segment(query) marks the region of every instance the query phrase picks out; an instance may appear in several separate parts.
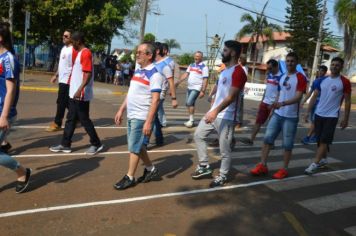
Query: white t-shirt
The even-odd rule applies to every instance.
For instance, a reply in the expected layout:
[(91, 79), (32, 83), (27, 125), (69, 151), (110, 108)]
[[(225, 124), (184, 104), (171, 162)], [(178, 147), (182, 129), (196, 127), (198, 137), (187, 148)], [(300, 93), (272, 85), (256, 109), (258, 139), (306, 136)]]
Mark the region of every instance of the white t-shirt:
[[(304, 75), (299, 72), (295, 72), (297, 73), (291, 75), (283, 74), (279, 82), (279, 97), (278, 102), (283, 102), (287, 100), (289, 100), (295, 97), (297, 92), (303, 92), (303, 94), (306, 90), (307, 84), (307, 80)], [(277, 114), (283, 117), (292, 118), (297, 118), (299, 115), (299, 103), (294, 103), (294, 104), (282, 106), (274, 111)]]
[[(225, 69), (221, 73), (219, 77), (216, 96), (213, 104), (210, 111), (214, 109), (221, 104), (222, 101), (229, 95), (229, 91), (231, 87), (235, 87), (240, 89), (240, 93), (242, 91), (247, 80), (247, 77), (241, 65), (236, 65)], [(217, 118), (225, 119), (230, 120), (237, 121), (238, 104), (239, 96), (237, 96), (236, 101), (232, 102), (231, 104), (218, 114)]]
[(69, 84), (69, 82), (72, 70), (72, 67), (76, 58), (78, 52), (72, 47), (74, 46), (64, 46), (61, 50), (59, 62), (58, 67), (58, 82), (60, 83)]
[(152, 97), (152, 92), (162, 92), (162, 86), (164, 80), (165, 80), (162, 74), (158, 72), (157, 68), (152, 63), (146, 67), (142, 69), (137, 69), (134, 74), (131, 80), (130, 85), (127, 96), (127, 119), (133, 119), (146, 120), (151, 105)]
[(167, 56), (168, 57), (164, 57), (166, 58), (164, 59), (167, 64), (168, 64), (172, 71), (172, 74), (174, 74), (175, 63), (173, 59), (171, 57)]
[(162, 74), (164, 77), (165, 78), (162, 86), (162, 90), (160, 96), (161, 99), (164, 99), (166, 95), (166, 93), (169, 88), (169, 86), (168, 79), (172, 79), (173, 76), (172, 71), (168, 64), (167, 64), (165, 60), (160, 60), (162, 61), (156, 62), (154, 63), (156, 68), (157, 68), (158, 72)]
[(91, 72), (91, 77), (88, 83), (81, 92), (81, 100), (84, 101), (90, 101), (93, 97), (93, 83), (94, 79), (93, 66), (93, 60), (91, 51), (87, 48), (84, 48), (80, 51), (79, 51), (74, 63), (72, 73), (69, 84), (70, 84), (70, 89), (69, 94), (70, 98), (74, 99), (74, 94), (76, 93), (83, 81), (83, 77), (84, 73), (82, 72)]
[(270, 72), (268, 75), (266, 81), (266, 86), (265, 95), (263, 101), (263, 103), (269, 104), (269, 105), (273, 104), (276, 100), (278, 93), (278, 88), (279, 82), (281, 78), (282, 75), (279, 71), (277, 74), (273, 75)]
[(187, 68), (186, 72), (189, 73), (188, 82), (188, 89), (200, 91), (202, 87), (203, 83), (203, 80), (208, 78), (209, 74), (209, 72), (208, 67), (202, 62), (198, 64), (194, 63), (193, 63)]
[(339, 76), (335, 78), (330, 77), (320, 80), (316, 80), (316, 88), (320, 94), (320, 98), (315, 113), (316, 114), (323, 117), (335, 117), (335, 118), (339, 117), (340, 106), (341, 106), (344, 96), (344, 94), (348, 94), (351, 93), (351, 84), (349, 80), (343, 76)]

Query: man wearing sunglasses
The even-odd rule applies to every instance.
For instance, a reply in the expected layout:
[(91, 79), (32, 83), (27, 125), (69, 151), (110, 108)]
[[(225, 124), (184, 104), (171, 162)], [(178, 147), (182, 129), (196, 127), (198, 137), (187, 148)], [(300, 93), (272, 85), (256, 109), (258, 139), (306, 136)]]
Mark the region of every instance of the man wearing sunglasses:
[[(115, 123), (118, 125), (122, 124), (122, 121), (125, 110), (127, 114), (127, 138), (129, 153), (129, 167), (127, 172), (122, 179), (115, 184), (114, 188), (118, 190), (123, 190), (134, 186), (138, 183), (146, 183), (151, 181), (160, 179), (158, 171), (149, 158), (146, 147), (147, 144), (152, 131), (152, 127), (156, 116), (160, 101), (160, 94), (162, 90), (162, 86), (165, 79), (163, 75), (159, 72), (153, 63), (156, 56), (156, 51), (155, 46), (151, 43), (143, 43), (138, 46), (136, 53), (136, 61), (139, 66), (137, 68), (131, 80), (127, 96), (117, 112), (115, 116)], [(138, 178), (136, 183), (134, 176), (140, 160), (141, 159), (145, 166), (143, 175)]]
[(65, 109), (68, 108), (69, 96), (69, 84), (73, 65), (75, 60), (78, 53), (73, 47), (71, 37), (72, 30), (66, 29), (62, 35), (64, 45), (62, 49), (60, 54), (60, 58), (57, 71), (55, 75), (51, 78), (50, 82), (55, 83), (58, 79), (58, 90), (57, 105), (56, 114), (54, 120), (46, 130), (46, 131), (50, 132), (54, 132), (62, 130), (61, 125), (62, 127), (62, 123), (65, 113)]
[(274, 112), (268, 124), (264, 138), (264, 144), (262, 148), (261, 160), (250, 172), (252, 175), (257, 176), (268, 174), (267, 160), (269, 152), (280, 132), (282, 131), (284, 154), (283, 156), (284, 160), (284, 165), (272, 177), (276, 179), (282, 179), (288, 176), (287, 168), (291, 157), (297, 128), (299, 113), (299, 104), (302, 98), (303, 93), (305, 93), (307, 85), (307, 81), (304, 75), (296, 71), (296, 67), (298, 62), (298, 57), (296, 53), (290, 51), (286, 57), (287, 73), (282, 76), (279, 82), (278, 89), (279, 91), (275, 103), (273, 104)]

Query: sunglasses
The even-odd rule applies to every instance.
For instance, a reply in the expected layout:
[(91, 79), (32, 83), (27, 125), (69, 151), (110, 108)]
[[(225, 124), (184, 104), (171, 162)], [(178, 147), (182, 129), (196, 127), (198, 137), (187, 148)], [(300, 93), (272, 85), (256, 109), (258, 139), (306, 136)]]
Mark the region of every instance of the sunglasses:
[(289, 81), (290, 77), (287, 76), (284, 81), (283, 84), (283, 86), (287, 86), (287, 82)]
[(63, 38), (69, 38), (69, 35), (63, 35)]

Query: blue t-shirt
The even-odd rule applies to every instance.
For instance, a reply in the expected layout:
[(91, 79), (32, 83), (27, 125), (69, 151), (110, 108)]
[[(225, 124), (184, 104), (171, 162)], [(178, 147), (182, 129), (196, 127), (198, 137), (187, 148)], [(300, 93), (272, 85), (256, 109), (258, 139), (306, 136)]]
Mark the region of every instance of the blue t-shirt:
[(20, 68), (19, 63), (15, 58), (11, 52), (7, 51), (6, 52), (0, 55), (0, 113), (2, 113), (5, 100), (5, 97), (7, 93), (6, 82), (6, 80), (13, 79), (15, 80), (16, 84), (16, 92), (13, 104), (12, 105), (10, 111), (9, 118), (11, 118), (17, 115), (17, 112), (16, 107), (19, 97), (19, 82)]
[[(318, 77), (314, 80), (310, 89), (312, 92), (316, 89), (317, 89), (318, 86), (321, 82), (323, 80), (327, 77), (326, 76), (324, 77)], [(319, 93), (316, 99), (316, 101), (314, 105), (314, 110), (319, 102), (320, 98), (320, 93)]]

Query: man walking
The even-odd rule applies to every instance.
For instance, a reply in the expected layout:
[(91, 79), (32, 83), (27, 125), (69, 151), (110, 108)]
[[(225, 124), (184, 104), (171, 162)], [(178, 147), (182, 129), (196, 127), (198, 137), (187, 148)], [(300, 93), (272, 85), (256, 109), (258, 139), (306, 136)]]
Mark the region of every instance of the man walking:
[[(11, 33), (9, 29), (9, 23), (0, 23), (0, 144), (4, 141), (9, 132), (11, 125), (16, 120), (17, 112), (16, 108), (19, 97), (19, 84), (20, 70), (19, 62), (15, 59)], [(0, 165), (12, 170), (17, 173), (17, 180), (15, 189), (16, 193), (23, 193), (28, 187), (31, 175), (31, 169), (23, 166), (1, 149), (0, 150)]]
[(305, 119), (308, 118), (319, 95), (321, 96), (315, 112), (315, 134), (317, 138), (318, 148), (316, 153), (315, 160), (305, 171), (305, 174), (312, 175), (320, 168), (324, 167), (327, 163), (326, 155), (329, 147), (332, 143), (340, 112), (340, 109), (343, 99), (345, 99), (345, 106), (344, 117), (340, 124), (341, 129), (345, 129), (348, 125), (351, 106), (351, 82), (339, 73), (343, 70), (344, 60), (338, 56), (332, 59), (330, 67), (331, 74), (326, 78), (321, 80), (317, 80), (316, 84), (316, 88), (311, 99)]
[(76, 32), (72, 34), (73, 48), (79, 52), (73, 66), (72, 74), (70, 83), (69, 100), (69, 109), (63, 135), (61, 144), (50, 147), (50, 151), (55, 152), (60, 152), (71, 153), (71, 147), (72, 138), (76, 125), (76, 121), (79, 120), (90, 138), (91, 147), (85, 153), (89, 155), (93, 155), (102, 150), (103, 146), (97, 134), (93, 124), (89, 117), (89, 110), (90, 102), (93, 97), (93, 83), (94, 79), (92, 59), (92, 52), (87, 48), (85, 46), (84, 34), (80, 32)]
[(160, 94), (160, 101), (156, 117), (154, 123), (154, 127), (153, 129), (156, 140), (156, 145), (161, 147), (164, 143), (164, 140), (162, 130), (163, 125), (164, 109), (164, 102), (168, 91), (168, 89), (171, 95), (172, 105), (173, 109), (177, 107), (176, 93), (174, 83), (173, 72), (171, 68), (165, 59), (165, 56), (162, 43), (158, 42), (155, 42), (156, 53), (155, 60), (154, 64), (160, 74), (161, 73), (164, 77), (164, 82), (163, 80), (162, 90)]
[(71, 38), (72, 31), (68, 29), (63, 32), (63, 41), (64, 45), (61, 51), (59, 60), (58, 69), (55, 75), (51, 78), (50, 82), (54, 83), (58, 80), (58, 85), (57, 108), (55, 118), (54, 120), (46, 130), (46, 131), (50, 132), (54, 132), (62, 130), (61, 126), (62, 126), (63, 119), (65, 114), (65, 109), (68, 108), (69, 94), (69, 85), (72, 69), (72, 67), (77, 55), (77, 51), (73, 48)]
[(256, 167), (250, 170), (250, 173), (255, 176), (263, 175), (268, 173), (267, 160), (269, 152), (280, 132), (282, 131), (283, 144), (284, 150), (284, 156), (283, 154), (284, 162), (283, 167), (276, 172), (272, 177), (276, 179), (282, 179), (288, 176), (288, 172), (287, 170), (289, 162), (291, 158), (298, 123), (299, 111), (299, 104), (306, 89), (307, 83), (306, 79), (303, 74), (296, 71), (296, 67), (298, 62), (298, 57), (296, 53), (290, 51), (286, 57), (287, 73), (283, 74), (279, 82), (279, 93), (273, 106), (274, 112), (268, 124), (264, 138), (264, 144), (262, 148), (261, 161)]
[(190, 129), (194, 126), (194, 122), (195, 102), (198, 97), (200, 98), (204, 97), (208, 82), (209, 71), (207, 66), (202, 62), (203, 56), (203, 52), (197, 51), (194, 56), (195, 63), (192, 63), (187, 69), (185, 73), (181, 76), (180, 80), (176, 82), (176, 86), (177, 86), (188, 77), (188, 85), (186, 99), (186, 105), (188, 109), (189, 116), (189, 120), (183, 124)]
[(196, 170), (192, 175), (192, 179), (198, 179), (212, 175), (212, 170), (209, 165), (206, 138), (214, 131), (218, 132), (220, 150), (222, 158), (220, 169), (220, 174), (211, 182), (210, 187), (215, 187), (224, 185), (227, 180), (227, 176), (231, 165), (231, 146), (230, 146), (233, 136), (234, 130), (237, 120), (237, 113), (238, 109), (237, 105), (240, 94), (243, 90), (247, 79), (246, 75), (242, 67), (238, 63), (241, 50), (241, 44), (234, 40), (225, 41), (222, 57), (222, 62), (226, 64), (226, 69), (220, 74), (218, 83), (216, 96), (213, 104), (211, 108), (200, 122), (194, 134), (194, 138), (197, 148), (199, 163)]
[(153, 124), (158, 108), (160, 101), (160, 95), (164, 78), (153, 64), (156, 55), (156, 51), (154, 45), (150, 43), (144, 43), (139, 45), (136, 54), (136, 61), (140, 67), (135, 72), (132, 78), (128, 93), (124, 101), (115, 116), (115, 121), (117, 125), (121, 125), (124, 113), (127, 109), (127, 126), (128, 128), (127, 137), (129, 153), (129, 167), (126, 175), (114, 185), (114, 188), (118, 190), (123, 190), (134, 186), (136, 183), (134, 176), (140, 159), (142, 160), (145, 166), (144, 172), (142, 176), (138, 178), (137, 182), (141, 182), (146, 183), (160, 177), (157, 169), (149, 159), (146, 147), (149, 137), (151, 134)]
[(257, 113), (255, 124), (252, 131), (250, 139), (241, 139), (240, 142), (247, 145), (253, 145), (255, 138), (261, 127), (265, 123), (269, 117), (272, 110), (272, 107), (277, 98), (279, 81), (282, 75), (279, 70), (278, 62), (274, 59), (270, 59), (267, 63), (267, 67), (268, 73), (266, 80), (266, 88), (261, 102), (259, 106), (259, 109)]

